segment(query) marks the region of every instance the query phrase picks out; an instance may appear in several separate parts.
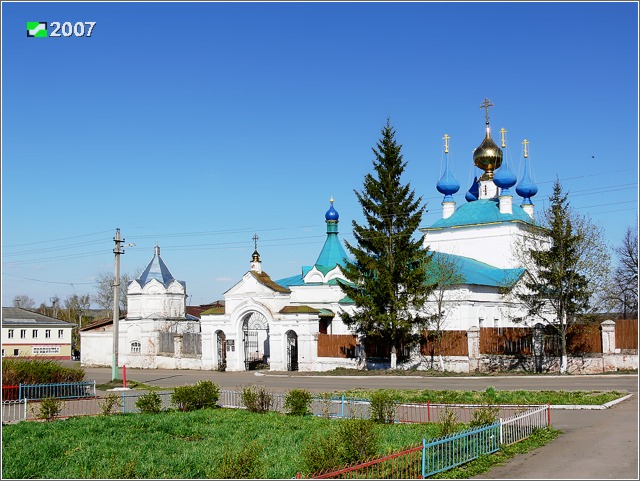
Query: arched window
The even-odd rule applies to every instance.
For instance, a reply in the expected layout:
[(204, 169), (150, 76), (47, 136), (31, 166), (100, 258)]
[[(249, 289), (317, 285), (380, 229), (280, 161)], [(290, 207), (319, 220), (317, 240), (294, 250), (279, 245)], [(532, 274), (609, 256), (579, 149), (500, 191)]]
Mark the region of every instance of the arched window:
[(132, 341), (130, 345), (131, 349), (130, 350), (131, 353), (140, 353), (141, 351), (141, 343), (138, 341)]

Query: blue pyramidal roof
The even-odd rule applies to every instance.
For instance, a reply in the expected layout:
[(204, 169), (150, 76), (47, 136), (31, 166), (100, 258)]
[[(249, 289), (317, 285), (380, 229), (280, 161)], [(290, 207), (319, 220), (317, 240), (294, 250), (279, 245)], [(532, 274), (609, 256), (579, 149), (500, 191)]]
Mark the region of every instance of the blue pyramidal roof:
[[(142, 288), (144, 286), (153, 279), (158, 280), (166, 288), (175, 279), (160, 256), (160, 248), (156, 245), (154, 249), (154, 256), (153, 258), (142, 273), (136, 280)], [(184, 282), (180, 281), (179, 282), (184, 285)]]

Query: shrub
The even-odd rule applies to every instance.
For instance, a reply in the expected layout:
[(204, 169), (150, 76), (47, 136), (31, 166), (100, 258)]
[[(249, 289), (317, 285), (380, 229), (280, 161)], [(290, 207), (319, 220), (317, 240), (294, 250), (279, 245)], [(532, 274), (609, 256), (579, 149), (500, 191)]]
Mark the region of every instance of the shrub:
[(135, 401), (135, 405), (141, 413), (158, 413), (161, 411), (162, 401), (159, 395), (155, 391), (151, 391), (146, 394), (142, 395)]
[(321, 393), (320, 396), (321, 413), (323, 418), (330, 418), (331, 410), (331, 394), (329, 393)]
[(324, 436), (320, 435), (314, 435), (311, 439), (303, 444), (301, 451), (302, 460), (309, 474), (314, 474), (323, 471), (335, 468), (341, 464), (342, 455), (341, 451), (342, 447), (340, 442), (337, 436), (333, 435)]
[(38, 384), (42, 384), (83, 381), (85, 373), (82, 368), (67, 368), (60, 365), (58, 361), (42, 359), (21, 359), (3, 358), (2, 363), (2, 379), (3, 385)]
[(122, 410), (122, 400), (121, 396), (115, 393), (110, 393), (102, 401), (98, 403), (101, 409), (103, 415), (107, 415), (112, 414), (112, 410), (116, 407)]
[(219, 396), (219, 386), (208, 380), (198, 381), (195, 385), (176, 387), (171, 397), (171, 402), (179, 410), (185, 412), (200, 409), (216, 407)]
[(285, 398), (284, 407), (289, 414), (301, 416), (311, 413), (312, 394), (307, 389), (293, 389), (288, 392)]
[(371, 395), (370, 404), (370, 417), (373, 422), (380, 423), (385, 423), (389, 424), (394, 422), (395, 416), (395, 402), (391, 394), (385, 391), (376, 391)]
[(41, 400), (40, 405), (39, 413), (39, 417), (47, 421), (51, 421), (61, 413), (63, 406), (62, 401), (59, 399), (51, 397), (48, 397)]
[(261, 478), (259, 471), (260, 466), (258, 460), (261, 453), (261, 449), (255, 441), (244, 445), (238, 449), (225, 449), (220, 463), (216, 468), (213, 478), (224, 479), (242, 479)]
[(499, 414), (499, 408), (494, 406), (487, 405), (487, 406), (482, 407), (475, 410), (472, 416), (472, 419), (469, 424), (470, 427), (478, 427), (486, 425), (494, 424), (498, 418)]
[(344, 464), (349, 464), (366, 459), (374, 455), (377, 451), (378, 439), (377, 433), (373, 429), (374, 423), (369, 420), (363, 419), (349, 419), (341, 421), (338, 430), (338, 437), (342, 446), (341, 453), (341, 459)]
[(264, 386), (249, 386), (242, 389), (241, 400), (250, 412), (263, 413), (270, 411), (273, 405), (273, 396), (268, 392)]
[(457, 430), (458, 421), (459, 423), (458, 417), (455, 411), (447, 406), (443, 413), (440, 417), (439, 424), (439, 436), (444, 436), (455, 433)]
[(485, 389), (484, 396), (483, 396), (487, 401), (488, 402), (496, 402), (497, 398), (497, 393), (496, 389), (492, 386), (490, 386)]

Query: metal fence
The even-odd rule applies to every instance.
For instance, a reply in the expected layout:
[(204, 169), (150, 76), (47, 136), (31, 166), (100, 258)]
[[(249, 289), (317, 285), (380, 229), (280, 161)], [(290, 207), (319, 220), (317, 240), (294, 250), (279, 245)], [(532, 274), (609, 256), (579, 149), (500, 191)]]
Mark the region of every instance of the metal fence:
[(516, 443), (530, 436), (535, 429), (543, 428), (550, 425), (550, 405), (545, 406), (533, 407), (522, 413), (518, 414), (506, 419), (500, 419), (500, 445), (508, 445)]
[(472, 429), (440, 438), (425, 444), (425, 449), (422, 461), (423, 465), (422, 476), (426, 477), (447, 470), (476, 459), (480, 456), (498, 451), (500, 447), (500, 422), (494, 424)]
[(16, 423), (22, 421), (26, 420), (27, 416), (27, 401), (23, 399), (24, 400), (2, 400), (2, 424)]
[[(324, 471), (310, 475), (311, 479), (349, 478), (392, 479), (414, 479), (428, 477), (440, 472), (448, 470), (478, 458), (480, 456), (498, 451), (502, 445), (512, 444), (530, 436), (536, 428), (543, 428), (550, 425), (550, 405), (545, 406), (532, 406), (507, 419), (501, 419), (493, 424), (470, 429), (429, 441), (423, 440), (422, 445), (407, 448), (377, 459), (373, 459), (353, 465)], [(522, 409), (521, 405), (513, 408)], [(509, 406), (499, 406), (504, 409)], [(297, 478), (301, 477), (299, 472)]]
[[(314, 475), (312, 479), (349, 478), (390, 479), (417, 479), (422, 477), (422, 462), (424, 447), (423, 445), (413, 447), (404, 449), (398, 452), (390, 454), (380, 458), (374, 459), (339, 469), (328, 470)], [(297, 478), (301, 477), (299, 472)]]
[(96, 397), (96, 381), (83, 381), (81, 382), (55, 383), (47, 384), (19, 384), (18, 399), (40, 400), (48, 397), (62, 399), (73, 398)]

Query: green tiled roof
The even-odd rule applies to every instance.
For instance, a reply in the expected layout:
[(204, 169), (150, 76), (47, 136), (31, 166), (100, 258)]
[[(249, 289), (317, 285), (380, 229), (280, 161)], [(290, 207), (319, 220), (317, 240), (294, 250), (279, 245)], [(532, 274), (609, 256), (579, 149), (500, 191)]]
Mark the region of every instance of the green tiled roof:
[(513, 214), (501, 214), (499, 210), (499, 206), (497, 202), (493, 200), (482, 199), (470, 202), (459, 206), (448, 219), (440, 218), (428, 228), (419, 229), (425, 231), (444, 228), (466, 226), (490, 224), (508, 222), (523, 222), (529, 224), (533, 224), (533, 220), (519, 205), (512, 205)]

